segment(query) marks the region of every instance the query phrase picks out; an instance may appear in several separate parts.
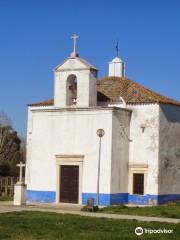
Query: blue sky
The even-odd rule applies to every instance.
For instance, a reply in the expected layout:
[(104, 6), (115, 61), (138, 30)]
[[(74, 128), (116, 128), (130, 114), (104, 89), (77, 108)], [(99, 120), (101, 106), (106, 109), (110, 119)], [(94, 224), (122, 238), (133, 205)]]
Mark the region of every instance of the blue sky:
[(81, 57), (85, 58), (99, 69), (99, 77), (107, 75), (108, 69), (108, 63), (115, 55), (114, 47), (117, 39), (119, 39), (120, 55), (126, 64), (126, 75), (131, 79), (158, 92), (180, 101), (180, 1), (172, 0), (95, 0), (33, 0), (29, 1), (19, 0), (0, 0), (0, 84), (1, 88), (0, 99), (0, 109), (6, 112), (12, 119), (14, 127), (20, 135), (25, 135), (26, 131), (27, 109), (26, 104), (47, 99), (53, 97), (53, 74), (52, 69), (68, 56), (72, 49), (72, 42), (70, 37), (73, 33), (77, 33), (80, 37), (78, 44), (78, 51)]

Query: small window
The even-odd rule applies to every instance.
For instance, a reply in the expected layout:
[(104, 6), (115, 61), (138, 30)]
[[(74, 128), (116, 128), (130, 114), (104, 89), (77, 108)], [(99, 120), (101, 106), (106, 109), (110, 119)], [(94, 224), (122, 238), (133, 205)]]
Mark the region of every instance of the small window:
[(134, 173), (133, 176), (133, 194), (145, 195), (144, 194), (144, 174), (136, 173)]

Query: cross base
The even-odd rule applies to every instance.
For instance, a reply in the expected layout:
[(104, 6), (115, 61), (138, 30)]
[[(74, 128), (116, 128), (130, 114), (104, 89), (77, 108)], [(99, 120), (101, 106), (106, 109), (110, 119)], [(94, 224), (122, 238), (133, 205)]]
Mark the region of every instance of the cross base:
[(22, 183), (16, 183), (14, 186), (14, 205), (18, 206), (25, 205), (26, 203), (26, 188), (27, 188), (26, 184)]
[(70, 54), (70, 58), (74, 58), (79, 57), (79, 54), (75, 52), (73, 52)]

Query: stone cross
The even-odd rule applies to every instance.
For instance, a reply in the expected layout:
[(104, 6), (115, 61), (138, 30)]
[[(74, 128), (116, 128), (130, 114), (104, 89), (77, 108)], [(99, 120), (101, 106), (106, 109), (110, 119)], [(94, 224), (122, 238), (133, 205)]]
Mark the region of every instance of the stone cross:
[(24, 165), (22, 161), (20, 163), (15, 166), (18, 166), (20, 168), (19, 177), (19, 183), (22, 183), (23, 167), (25, 167), (25, 163)]
[(72, 40), (73, 38), (73, 52), (76, 53), (76, 42), (79, 37), (80, 36), (78, 36), (75, 34), (73, 34), (71, 38)]

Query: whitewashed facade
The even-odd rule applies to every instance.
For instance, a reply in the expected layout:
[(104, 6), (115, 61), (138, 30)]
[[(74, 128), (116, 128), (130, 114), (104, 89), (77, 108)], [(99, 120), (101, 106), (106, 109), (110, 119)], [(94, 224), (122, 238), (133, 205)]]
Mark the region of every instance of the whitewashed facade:
[[(98, 162), (99, 158), (99, 138), (96, 133), (98, 129), (103, 129), (105, 133), (101, 140), (100, 159), (99, 200), (100, 205), (106, 205), (126, 203), (154, 205), (164, 203), (171, 200), (180, 199), (180, 106), (174, 106), (169, 104), (151, 103), (126, 103), (121, 101), (117, 102), (100, 102), (97, 97), (97, 69), (86, 61), (73, 54), (55, 69), (54, 103), (48, 106), (46, 104), (29, 105), (28, 110), (27, 153), (26, 175), (27, 193), (27, 202), (64, 202), (86, 204), (88, 198), (93, 198), (96, 202), (97, 194)], [(114, 76), (123, 77), (123, 68), (124, 64), (117, 61), (119, 69), (112, 69), (112, 61), (110, 65), (110, 75), (115, 70)], [(142, 190), (142, 194), (135, 193)]]

